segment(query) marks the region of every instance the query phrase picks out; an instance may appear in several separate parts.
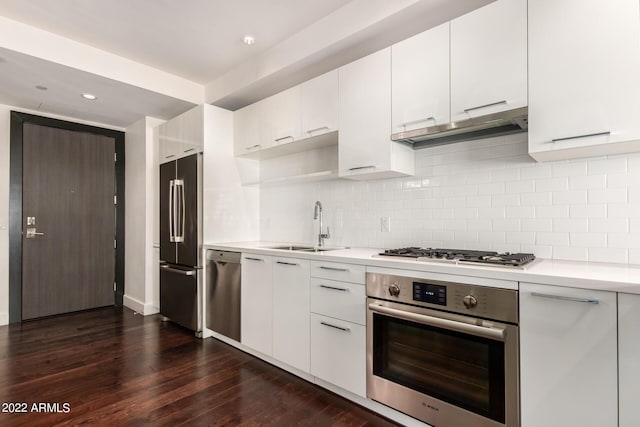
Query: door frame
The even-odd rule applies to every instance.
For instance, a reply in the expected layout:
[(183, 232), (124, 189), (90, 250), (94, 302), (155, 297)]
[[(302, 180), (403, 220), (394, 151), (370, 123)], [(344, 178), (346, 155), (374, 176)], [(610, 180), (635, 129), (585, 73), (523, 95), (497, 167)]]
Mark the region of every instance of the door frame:
[(124, 267), (125, 259), (124, 255), (125, 209), (125, 136), (124, 132), (35, 115), (11, 110), (10, 131), (10, 190), (9, 213), (9, 323), (20, 323), (22, 319), (22, 200), (23, 184), (22, 180), (23, 168), (23, 124), (28, 123), (72, 131), (96, 134), (114, 138), (116, 158), (115, 164), (116, 194), (117, 198), (115, 231), (116, 235), (115, 274), (116, 288), (114, 300), (114, 306), (123, 306), (124, 284)]

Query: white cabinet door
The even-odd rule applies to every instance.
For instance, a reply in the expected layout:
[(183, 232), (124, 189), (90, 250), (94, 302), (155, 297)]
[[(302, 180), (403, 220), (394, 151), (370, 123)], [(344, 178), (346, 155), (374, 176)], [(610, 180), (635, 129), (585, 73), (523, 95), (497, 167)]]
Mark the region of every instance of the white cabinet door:
[(340, 177), (363, 179), (411, 175), (414, 167), (412, 148), (391, 141), (391, 48), (387, 48), (339, 68), (339, 173)]
[(272, 355), (272, 341), (273, 337), (272, 328), (273, 317), (272, 304), (273, 299), (272, 274), (273, 258), (265, 255), (243, 253), (241, 261), (241, 343), (266, 355)]
[(289, 365), (305, 372), (309, 372), (310, 360), (310, 314), (309, 310), (310, 278), (309, 260), (282, 258), (274, 258), (273, 271), (273, 357)]
[(167, 162), (175, 160), (179, 157), (181, 146), (179, 139), (180, 131), (180, 121), (174, 118), (158, 126), (159, 150), (159, 161), (161, 164)]
[(300, 139), (300, 90), (299, 85), (291, 88), (263, 100), (260, 129), (260, 141), (261, 149), (265, 149), (273, 146), (291, 143)]
[(449, 69), (449, 22), (399, 42), (392, 47), (392, 134), (436, 125), (450, 123)]
[(617, 331), (616, 294), (612, 292), (596, 291), (526, 283), (520, 283), (521, 423), (522, 427), (564, 427), (568, 426), (595, 427), (617, 426), (618, 405), (617, 398)]
[(204, 144), (204, 106), (200, 105), (158, 126), (159, 148), (159, 158), (161, 164), (170, 161), (196, 153), (202, 152)]
[(334, 70), (308, 81), (300, 85), (301, 131), (301, 137), (306, 138), (338, 130), (338, 71)]
[(258, 102), (245, 107), (234, 112), (234, 154), (237, 156), (247, 155), (259, 151), (261, 147), (260, 134), (260, 124), (262, 108), (262, 103)]
[(637, 406), (640, 393), (640, 295), (623, 294), (618, 295), (618, 345), (619, 352), (618, 356), (619, 362), (619, 427), (635, 427), (640, 426), (640, 412)]
[(311, 374), (363, 397), (366, 397), (366, 327), (329, 317), (311, 314)]
[(640, 6), (638, 0), (618, 0), (614, 2), (605, 2), (598, 0), (529, 0), (529, 154), (539, 161), (591, 156), (633, 151), (640, 149), (637, 141), (640, 137), (640, 34)]
[[(499, 0), (451, 21), (451, 120), (456, 121), (501, 111), (527, 106), (527, 0)], [(545, 2), (550, 5), (555, 2)]]

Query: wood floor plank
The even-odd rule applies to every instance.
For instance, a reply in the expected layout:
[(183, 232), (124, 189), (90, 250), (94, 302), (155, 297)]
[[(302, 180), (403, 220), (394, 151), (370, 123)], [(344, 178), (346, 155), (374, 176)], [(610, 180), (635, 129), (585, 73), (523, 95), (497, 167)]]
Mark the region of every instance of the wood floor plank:
[[(28, 413), (0, 413), (0, 426), (103, 425), (124, 426), (396, 426), (392, 422), (340, 397), (215, 339), (199, 340), (192, 333), (171, 323), (163, 323), (158, 316), (140, 316), (125, 308), (106, 308), (63, 315), (0, 328), (0, 403), (28, 403)], [(50, 404), (38, 413), (38, 403)], [(65, 413), (63, 404), (68, 404), (71, 410)]]

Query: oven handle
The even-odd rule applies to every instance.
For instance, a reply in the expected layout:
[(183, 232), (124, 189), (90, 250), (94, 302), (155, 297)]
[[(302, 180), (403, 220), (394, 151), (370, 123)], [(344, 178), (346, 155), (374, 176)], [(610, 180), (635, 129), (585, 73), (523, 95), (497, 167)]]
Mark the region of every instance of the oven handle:
[(493, 327), (486, 327), (469, 324), (441, 318), (394, 309), (375, 304), (368, 304), (370, 310), (386, 315), (427, 325), (438, 327), (449, 330), (465, 333), (481, 337), (500, 341), (504, 341), (505, 329)]

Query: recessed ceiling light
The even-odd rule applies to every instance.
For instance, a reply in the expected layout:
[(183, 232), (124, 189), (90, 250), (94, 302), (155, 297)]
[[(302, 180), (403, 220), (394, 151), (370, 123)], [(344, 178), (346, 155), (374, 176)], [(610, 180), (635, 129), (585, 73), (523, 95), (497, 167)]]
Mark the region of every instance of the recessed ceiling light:
[(98, 98), (94, 95), (89, 93), (83, 93), (81, 96), (86, 99), (89, 100), (95, 100)]
[(39, 90), (44, 91), (48, 90), (48, 87), (41, 85), (36, 85), (35, 88)]
[(255, 44), (255, 39), (253, 36), (247, 35), (248, 36), (244, 36), (243, 41), (244, 44), (247, 45), (251, 45)]

